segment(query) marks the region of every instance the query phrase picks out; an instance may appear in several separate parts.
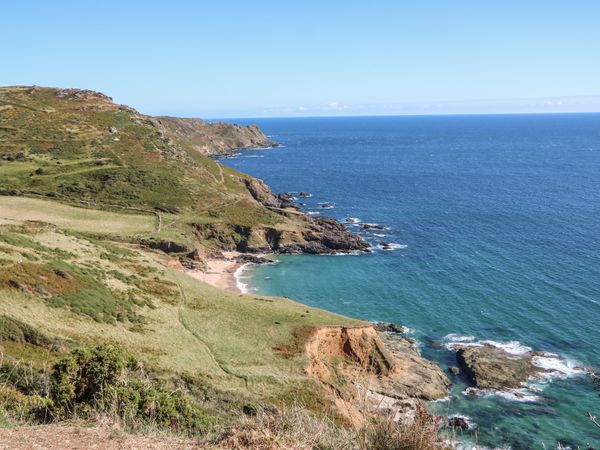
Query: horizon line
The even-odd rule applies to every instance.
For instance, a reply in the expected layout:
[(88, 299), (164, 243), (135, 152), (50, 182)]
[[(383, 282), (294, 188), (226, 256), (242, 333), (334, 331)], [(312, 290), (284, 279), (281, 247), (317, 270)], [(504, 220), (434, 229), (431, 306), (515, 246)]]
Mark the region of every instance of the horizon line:
[(330, 118), (361, 118), (384, 117), (443, 117), (452, 116), (456, 117), (463, 116), (511, 116), (534, 115), (557, 115), (600, 114), (600, 110), (596, 111), (569, 111), (559, 112), (553, 111), (531, 112), (516, 112), (462, 113), (433, 113), (383, 114), (366, 114), (330, 115), (301, 115), (279, 116), (225, 116), (219, 117), (177, 116), (181, 118), (199, 118), (206, 121), (225, 120), (234, 120), (239, 119), (243, 120), (266, 119), (307, 119)]

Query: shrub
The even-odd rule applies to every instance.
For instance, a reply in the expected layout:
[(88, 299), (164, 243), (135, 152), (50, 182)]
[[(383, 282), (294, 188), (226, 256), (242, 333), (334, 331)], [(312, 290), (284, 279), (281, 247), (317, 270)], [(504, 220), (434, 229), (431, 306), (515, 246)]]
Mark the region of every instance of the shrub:
[(99, 407), (103, 411), (115, 413), (126, 422), (126, 424), (134, 428), (139, 422), (178, 432), (184, 432), (188, 434), (196, 434), (208, 431), (216, 425), (216, 418), (202, 410), (194, 400), (180, 390), (172, 390), (139, 380), (133, 380), (123, 385), (117, 386), (110, 386), (102, 397)]
[(76, 403), (90, 402), (101, 396), (106, 387), (116, 383), (119, 378), (123, 376), (125, 369), (134, 367), (137, 362), (122, 350), (114, 346), (103, 345), (90, 349), (76, 349), (55, 364), (52, 373), (52, 396), (57, 406), (71, 412)]

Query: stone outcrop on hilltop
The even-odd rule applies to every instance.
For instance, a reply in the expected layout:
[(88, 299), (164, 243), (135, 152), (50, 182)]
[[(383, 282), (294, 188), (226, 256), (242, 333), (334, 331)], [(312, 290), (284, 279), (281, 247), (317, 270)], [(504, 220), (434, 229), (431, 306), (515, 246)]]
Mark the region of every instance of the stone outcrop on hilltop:
[(270, 139), (255, 125), (243, 126), (222, 122), (207, 122), (201, 119), (193, 118), (158, 117), (157, 120), (173, 134), (178, 138), (188, 143), (196, 150), (211, 157), (232, 155), (241, 149), (269, 148), (278, 145)]

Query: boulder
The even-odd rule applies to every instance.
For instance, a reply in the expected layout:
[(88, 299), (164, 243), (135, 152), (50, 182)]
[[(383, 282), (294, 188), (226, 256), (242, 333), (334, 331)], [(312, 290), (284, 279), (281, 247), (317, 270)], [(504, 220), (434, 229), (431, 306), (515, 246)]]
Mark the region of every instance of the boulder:
[(448, 428), (454, 429), (458, 429), (462, 431), (465, 431), (469, 429), (469, 423), (467, 419), (461, 416), (452, 416), (448, 418), (447, 424)]
[(457, 350), (457, 359), (460, 367), (476, 388), (482, 389), (505, 390), (518, 388), (533, 375), (544, 371), (532, 363), (532, 359), (535, 354), (531, 352), (520, 355), (511, 354), (500, 348), (487, 344), (480, 346), (468, 346)]

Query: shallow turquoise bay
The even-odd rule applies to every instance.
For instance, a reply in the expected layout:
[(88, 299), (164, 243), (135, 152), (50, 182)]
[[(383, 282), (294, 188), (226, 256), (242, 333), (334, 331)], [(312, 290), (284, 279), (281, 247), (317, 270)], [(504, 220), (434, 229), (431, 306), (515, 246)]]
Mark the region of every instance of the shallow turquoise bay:
[[(422, 353), (445, 367), (456, 364), (454, 354), (443, 346), (458, 336), (527, 346), (535, 350), (556, 353), (564, 366), (600, 367), (600, 114), (572, 114), (562, 115), (404, 117), (273, 119), (252, 120), (284, 146), (273, 150), (250, 151), (222, 162), (264, 180), (276, 191), (310, 191), (313, 195), (302, 208), (342, 220), (347, 217), (384, 225), (386, 230), (365, 232), (350, 224), (375, 246), (372, 254), (340, 256), (281, 256), (279, 265), (254, 267), (246, 273), (243, 280), (260, 293), (286, 296), (319, 307), (366, 320), (398, 322), (411, 328), (411, 335), (420, 340)], [(455, 385), (449, 401), (431, 405), (440, 413), (468, 415), (477, 426), (464, 437), (488, 447), (539, 448), (557, 445), (599, 445), (600, 433), (585, 417), (588, 409), (600, 415), (600, 394), (585, 375), (554, 379), (539, 387), (535, 401), (518, 401), (497, 396), (469, 397), (462, 394), (467, 384), (457, 376), (452, 379)], [(407, 247), (385, 252), (376, 246), (382, 240)], [(327, 210), (320, 208), (322, 202), (332, 202), (336, 208)]]

